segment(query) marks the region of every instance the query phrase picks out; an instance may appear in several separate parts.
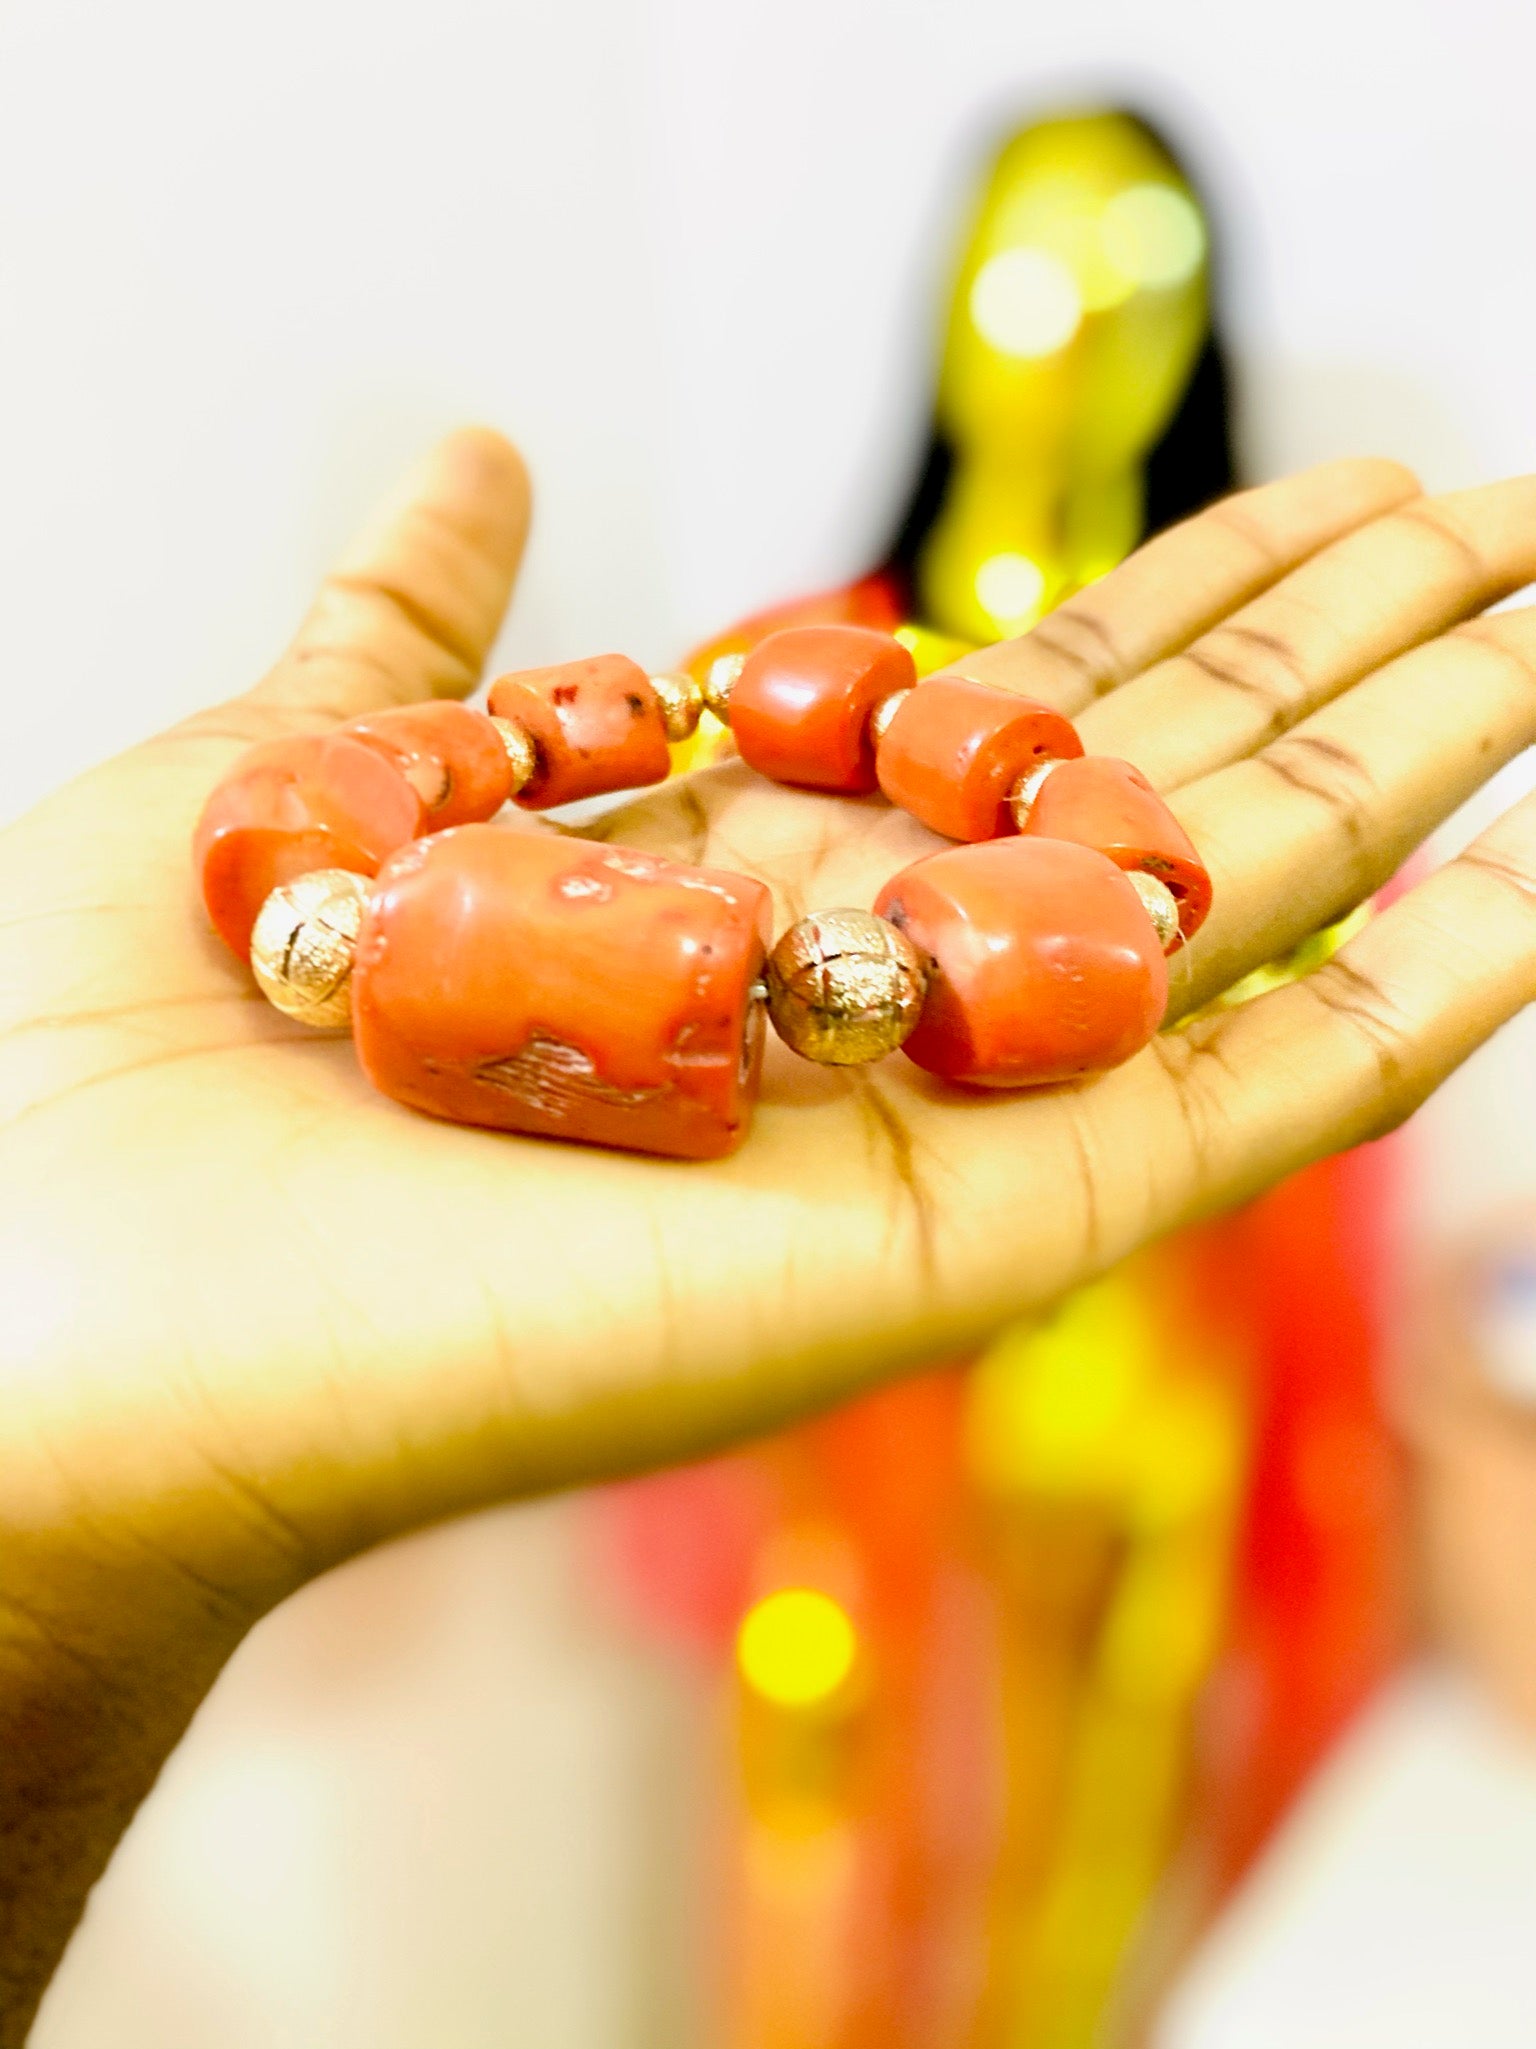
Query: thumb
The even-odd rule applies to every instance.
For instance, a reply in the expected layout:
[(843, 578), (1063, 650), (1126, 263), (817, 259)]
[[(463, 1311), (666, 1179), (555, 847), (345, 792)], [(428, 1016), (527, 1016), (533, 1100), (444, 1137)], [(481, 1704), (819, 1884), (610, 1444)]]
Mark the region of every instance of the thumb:
[(473, 690), (506, 610), (527, 534), (531, 496), (525, 466), (511, 443), (490, 428), (467, 428), (448, 436), (415, 468), (349, 546), (325, 581), (292, 645), (266, 678), (247, 694), (246, 703), (305, 720), (338, 721), (378, 708), (433, 697), (463, 697)]

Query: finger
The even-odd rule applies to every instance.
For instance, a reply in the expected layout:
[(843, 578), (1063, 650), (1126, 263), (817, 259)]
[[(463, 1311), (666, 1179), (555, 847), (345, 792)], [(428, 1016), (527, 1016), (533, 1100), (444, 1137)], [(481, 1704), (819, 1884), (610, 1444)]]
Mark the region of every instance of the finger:
[[(1200, 779), (1175, 795), (1171, 804), (1213, 875), (1213, 909), (1197, 940), (1171, 957), (1172, 1013), (1182, 1016), (1344, 914), (1388, 881), (1415, 847), (1505, 763), (1536, 740), (1536, 610), (1522, 609), (1472, 621), (1386, 665), (1260, 752)], [(660, 853), (753, 872), (773, 886), (784, 921), (828, 905), (867, 903), (897, 869), (947, 845), (898, 808), (776, 788), (735, 762), (697, 773), (600, 820), (597, 835)]]
[(1494, 1031), (1536, 997), (1536, 796), (1518, 804), (1464, 853), (1374, 920), (1329, 963), (1303, 980), (1156, 1043), (1172, 1084), (1167, 1146), (1183, 1146), (1190, 1168), (1189, 1215), (1233, 1205), (1311, 1160), (1392, 1130)]
[(249, 695), (251, 702), (325, 720), (342, 720), (370, 709), (432, 697), (462, 697), (474, 689), (505, 612), (524, 545), (529, 517), (529, 487), (521, 457), (503, 437), (488, 428), (459, 430), (433, 450), (354, 541), (329, 575), (294, 642), (272, 672)]
[(1423, 839), (1504, 764), (1536, 741), (1536, 610), (1524, 609), (1474, 621), (1392, 663), (1255, 756), (1221, 770), (1180, 793), (1173, 806), (1211, 868), (1215, 893), (1211, 917), (1191, 947), (1171, 961), (1175, 1015), (1199, 1006), (1250, 970), (1278, 957), (1382, 887)]
[[(1212, 871), (1216, 897), (1211, 917), (1195, 944), (1172, 959), (1172, 1012), (1183, 1015), (1343, 914), (1386, 882), (1428, 833), (1536, 736), (1536, 612), (1518, 611), (1472, 622), (1380, 669), (1257, 755), (1201, 779), (1178, 794), (1173, 806)], [(867, 903), (896, 870), (946, 844), (897, 808), (775, 789), (735, 763), (689, 777), (602, 820), (601, 835), (681, 858), (746, 870), (772, 884), (785, 923), (818, 906)]]
[(1388, 660), (1536, 579), (1536, 477), (1528, 476), (1436, 499), (1414, 499), (1340, 539), (1188, 647), (1085, 711), (1079, 725), (1089, 750), (1132, 758), (1159, 788), (1173, 790), (1255, 750)]
[(1418, 494), (1418, 482), (1405, 467), (1380, 458), (1335, 461), (1227, 498), (1145, 544), (1108, 574), (1055, 610), (1029, 633), (963, 657), (951, 666), (960, 673), (1040, 699), (1072, 716), (1153, 664), (1179, 651), (1335, 539)]

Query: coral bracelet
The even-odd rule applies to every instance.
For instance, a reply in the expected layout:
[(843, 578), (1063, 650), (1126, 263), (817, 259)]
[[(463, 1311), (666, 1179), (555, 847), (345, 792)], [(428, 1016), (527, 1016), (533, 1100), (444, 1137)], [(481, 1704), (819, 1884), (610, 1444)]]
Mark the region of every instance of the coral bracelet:
[[(208, 799), (193, 838), (198, 875), (211, 922), (282, 1012), (320, 1027), (352, 1026), (361, 1066), (379, 1089), (405, 1105), (460, 1122), (689, 1158), (721, 1157), (745, 1136), (756, 1092), (766, 1013), (795, 1052), (828, 1064), (861, 1065), (898, 1049), (943, 1081), (999, 1089), (1059, 1082), (1113, 1067), (1143, 1046), (1161, 1023), (1167, 997), (1166, 955), (1194, 934), (1210, 906), (1210, 880), (1188, 838), (1144, 778), (1127, 763), (1085, 755), (1072, 724), (1046, 707), (949, 670), (918, 683), (910, 654), (895, 638), (858, 626), (791, 627), (714, 666), (707, 679), (651, 676), (616, 654), (502, 677), (491, 688), (488, 715), (447, 701), (369, 714), (329, 734), (267, 743), (249, 751)], [(510, 830), (488, 822), (508, 801), (535, 810), (664, 779), (672, 743), (694, 732), (705, 705), (729, 724), (743, 760), (777, 781), (830, 792), (884, 795), (959, 844), (917, 861), (884, 885), (871, 909), (830, 909), (800, 920), (771, 947), (769, 891), (757, 880), (565, 835)]]

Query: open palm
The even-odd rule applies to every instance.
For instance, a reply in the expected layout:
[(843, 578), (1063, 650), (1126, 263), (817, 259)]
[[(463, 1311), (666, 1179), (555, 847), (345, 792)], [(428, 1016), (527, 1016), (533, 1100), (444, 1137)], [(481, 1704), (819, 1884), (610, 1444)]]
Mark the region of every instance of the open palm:
[[(20, 1729), (29, 1763), (0, 1823), (41, 1845), (0, 1878), (18, 2030), (112, 1841), (240, 1631), (303, 1580), (369, 1543), (479, 1503), (688, 1455), (825, 1403), (1046, 1303), (1154, 1236), (1394, 1123), (1536, 989), (1536, 806), (1522, 806), (1305, 981), (1163, 1036), (1121, 1070), (1076, 1087), (1003, 1098), (945, 1090), (898, 1057), (868, 1074), (813, 1068), (774, 1048), (750, 1141), (727, 1162), (673, 1164), (460, 1128), (414, 1116), (371, 1092), (343, 1040), (318, 1039), (272, 1012), (208, 930), (190, 883), (189, 832), (207, 791), (253, 739), (325, 725), (372, 705), (472, 689), (510, 592), (527, 514), (521, 465), (494, 435), (457, 435), (337, 570), (288, 656), (261, 685), (85, 776), (0, 837), (0, 1541), (12, 1566), (0, 1591), (0, 1749)], [(1428, 501), (1394, 464), (1353, 461), (1235, 498), (1158, 540), (1034, 631), (960, 665), (1077, 716), (1086, 746), (1132, 758), (1164, 790), (1213, 871), (1217, 903), (1205, 931), (1172, 962), (1175, 1011), (1185, 1015), (1377, 889), (1428, 830), (1536, 736), (1536, 613), (1472, 616), (1536, 576), (1536, 479)], [(686, 778), (604, 819), (602, 836), (762, 877), (783, 913), (870, 901), (885, 877), (938, 842), (882, 800), (837, 800), (774, 788), (733, 763)]]

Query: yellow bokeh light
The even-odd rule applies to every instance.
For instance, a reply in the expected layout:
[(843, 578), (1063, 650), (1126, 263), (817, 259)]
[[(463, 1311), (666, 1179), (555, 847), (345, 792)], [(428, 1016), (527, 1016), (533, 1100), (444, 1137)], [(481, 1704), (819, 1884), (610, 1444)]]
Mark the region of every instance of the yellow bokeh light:
[(1002, 251), (983, 264), (972, 284), (968, 302), (972, 319), (981, 336), (1002, 354), (1021, 359), (1036, 359), (1054, 354), (1071, 342), (1082, 320), (1082, 296), (1072, 271), (1061, 258), (1037, 247), (1014, 247)]
[(1040, 611), (1045, 592), (1045, 576), (1038, 564), (1022, 553), (1006, 551), (988, 557), (977, 566), (974, 579), (976, 597), (984, 610), (999, 626), (1019, 630), (1033, 623)]
[(1128, 187), (1106, 203), (1099, 227), (1103, 252), (1114, 269), (1138, 287), (1167, 289), (1186, 283), (1196, 272), (1205, 255), (1205, 230), (1198, 209), (1186, 194), (1165, 183), (1149, 182)]
[(765, 1597), (748, 1610), (738, 1632), (737, 1655), (742, 1677), (753, 1690), (777, 1706), (803, 1708), (817, 1705), (833, 1697), (851, 1675), (857, 1651), (857, 1635), (847, 1612), (827, 1594), (808, 1588), (784, 1588)]
[[(1300, 979), (1331, 958), (1336, 951), (1370, 922), (1374, 912), (1369, 902), (1359, 905), (1343, 919), (1304, 940), (1288, 954), (1251, 972), (1229, 987), (1210, 1004), (1209, 1009), (1236, 1008), (1290, 982)], [(1192, 1025), (1202, 1013), (1196, 1012), (1182, 1020), (1182, 1026)]]
[(986, 1352), (970, 1382), (966, 1436), (973, 1468), (984, 1489), (991, 1494), (1125, 1500), (1137, 1481), (1141, 1427), (1156, 1371), (1158, 1337), (1145, 1296), (1126, 1276), (1116, 1275), (1076, 1292), (1045, 1324), (1011, 1329)]

